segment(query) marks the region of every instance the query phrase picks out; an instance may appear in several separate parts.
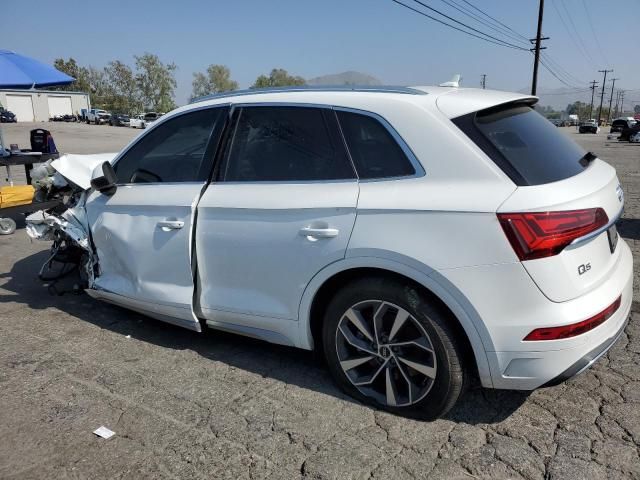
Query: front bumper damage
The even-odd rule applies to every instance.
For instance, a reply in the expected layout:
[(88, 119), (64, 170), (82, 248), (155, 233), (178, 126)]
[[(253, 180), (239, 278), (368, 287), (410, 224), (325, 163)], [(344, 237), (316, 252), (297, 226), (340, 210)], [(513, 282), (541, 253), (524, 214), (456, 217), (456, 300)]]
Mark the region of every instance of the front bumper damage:
[[(51, 254), (39, 271), (39, 278), (44, 281), (57, 279), (65, 275), (70, 271), (70, 267), (80, 267), (80, 276), (83, 280), (81, 288), (92, 288), (98, 268), (97, 259), (93, 251), (88, 234), (88, 228), (79, 221), (77, 217), (83, 214), (82, 208), (77, 206), (59, 213), (50, 213), (46, 211), (38, 211), (26, 217), (26, 230), (29, 237), (37, 240), (52, 241)], [(62, 264), (61, 270), (56, 274), (51, 274), (55, 264)]]
[(77, 269), (81, 280), (77, 287), (81, 289), (94, 288), (95, 279), (99, 272), (98, 260), (91, 241), (90, 230), (86, 216), (85, 203), (90, 185), (91, 172), (96, 165), (114, 158), (116, 154), (102, 154), (98, 155), (66, 155), (52, 162), (48, 162), (34, 169), (31, 182), (36, 190), (34, 197), (40, 201), (59, 199), (61, 204), (48, 210), (40, 210), (26, 217), (26, 232), (31, 239), (47, 241), (52, 241), (51, 254), (40, 270), (39, 277), (44, 281), (55, 281)]

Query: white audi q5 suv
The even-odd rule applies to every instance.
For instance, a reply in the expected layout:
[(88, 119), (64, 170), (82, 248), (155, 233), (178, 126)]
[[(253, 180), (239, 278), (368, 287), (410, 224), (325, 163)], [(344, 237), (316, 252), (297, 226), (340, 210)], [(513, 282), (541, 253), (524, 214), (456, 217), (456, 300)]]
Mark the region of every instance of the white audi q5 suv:
[(611, 347), (626, 326), (632, 300), (632, 254), (614, 228), (623, 208), (623, 194), (614, 169), (573, 142), (532, 108), (537, 98), (517, 93), (446, 87), (391, 88), (321, 88), (234, 92), (202, 99), (164, 116), (117, 155), (60, 158), (51, 166), (67, 180), (67, 211), (40, 212), (29, 219), (29, 232), (34, 237), (54, 239), (54, 257), (80, 259), (88, 294), (197, 331), (210, 327), (322, 352), (338, 385), (356, 399), (399, 413), (434, 419), (452, 408), (472, 375), (488, 388), (528, 390), (561, 382), (586, 368)]

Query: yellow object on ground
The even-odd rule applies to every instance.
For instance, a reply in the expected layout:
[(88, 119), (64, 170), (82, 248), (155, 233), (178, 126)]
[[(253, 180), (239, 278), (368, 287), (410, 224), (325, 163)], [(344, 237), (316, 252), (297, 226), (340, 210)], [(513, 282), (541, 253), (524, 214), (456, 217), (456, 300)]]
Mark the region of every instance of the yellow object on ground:
[(10, 207), (29, 204), (32, 203), (35, 190), (31, 185), (25, 185), (23, 186), (6, 186), (0, 187), (0, 209)]

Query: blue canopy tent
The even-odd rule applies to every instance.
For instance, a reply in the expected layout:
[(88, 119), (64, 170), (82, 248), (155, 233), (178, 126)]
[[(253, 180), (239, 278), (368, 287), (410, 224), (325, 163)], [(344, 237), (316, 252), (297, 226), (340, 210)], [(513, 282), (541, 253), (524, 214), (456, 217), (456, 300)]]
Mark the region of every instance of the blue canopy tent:
[(41, 88), (59, 85), (66, 85), (72, 83), (75, 79), (49, 65), (47, 65), (36, 60), (7, 50), (0, 50), (0, 88), (28, 89), (33, 88)]
[[(25, 89), (48, 87), (59, 85), (66, 85), (72, 83), (75, 79), (51, 66), (31, 58), (16, 53), (8, 50), (0, 50), (0, 88)], [(0, 130), (0, 157), (9, 156), (4, 146), (1, 128)]]

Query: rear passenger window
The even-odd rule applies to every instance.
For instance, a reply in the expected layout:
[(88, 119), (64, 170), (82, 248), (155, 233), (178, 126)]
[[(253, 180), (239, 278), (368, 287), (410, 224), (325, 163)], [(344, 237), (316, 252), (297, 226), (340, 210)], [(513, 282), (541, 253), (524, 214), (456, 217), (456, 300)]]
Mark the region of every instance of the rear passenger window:
[(272, 181), (303, 181), (353, 179), (355, 175), (339, 133), (333, 110), (308, 107), (282, 107), (258, 106), (242, 108), (230, 144), (222, 177), (224, 181), (249, 182)]
[(348, 148), (360, 179), (373, 179), (409, 176), (415, 174), (415, 169), (399, 145), (385, 126), (379, 121), (371, 116), (345, 111), (338, 111), (337, 113)]
[(165, 122), (153, 129), (129, 149), (114, 166), (119, 183), (156, 183), (205, 181), (208, 175), (208, 162), (203, 163), (205, 151), (216, 122), (222, 121), (227, 110), (223, 108), (210, 108), (180, 115)]

